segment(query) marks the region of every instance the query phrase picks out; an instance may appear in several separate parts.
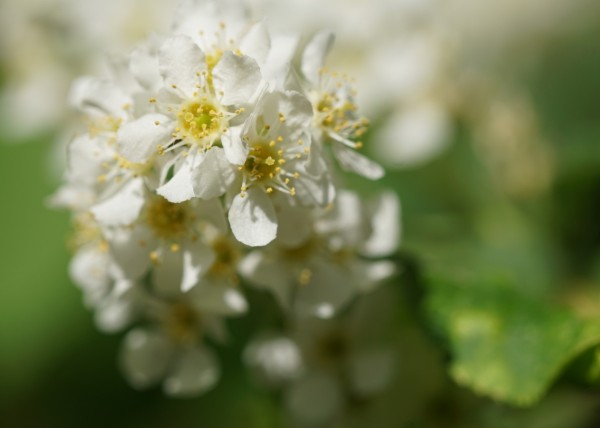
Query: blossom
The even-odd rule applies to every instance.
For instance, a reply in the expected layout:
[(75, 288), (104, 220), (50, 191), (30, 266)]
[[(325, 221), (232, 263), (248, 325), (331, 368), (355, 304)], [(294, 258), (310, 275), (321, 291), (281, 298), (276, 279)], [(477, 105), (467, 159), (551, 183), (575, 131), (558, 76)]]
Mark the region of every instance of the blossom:
[[(264, 22), (251, 23), (243, 9), (232, 8), (225, 2), (187, 0), (178, 7), (170, 35), (152, 35), (125, 57), (115, 58), (105, 77), (84, 76), (74, 82), (69, 99), (88, 124), (67, 145), (68, 160), (63, 183), (50, 202), (72, 211), (75, 233), (70, 273), (102, 331), (116, 332), (128, 329), (119, 355), (124, 375), (136, 389), (161, 384), (168, 395), (189, 396), (210, 390), (219, 378), (220, 366), (209, 342), (225, 340), (224, 319), (244, 315), (252, 309), (243, 290), (248, 283), (270, 290), (286, 316), (331, 318), (353, 299), (372, 290), (396, 270), (390, 261), (376, 260), (395, 251), (399, 240), (399, 206), (396, 196), (388, 192), (364, 204), (356, 194), (343, 189), (331, 152), (343, 168), (373, 179), (381, 176), (382, 168), (356, 152), (367, 121), (359, 117), (351, 88), (327, 80), (320, 69), (332, 40), (328, 33), (315, 39), (300, 52), (299, 36), (271, 36)], [(245, 357), (255, 365), (280, 364), (279, 374), (266, 376), (274, 383), (300, 376), (302, 363), (293, 342), (282, 340), (264, 352), (262, 345)]]
[[(398, 350), (386, 333), (396, 317), (395, 297), (390, 288), (383, 288), (363, 298), (342, 317), (328, 320), (300, 318), (293, 318), (290, 329), (277, 334), (273, 333), (261, 335), (251, 341), (245, 351), (245, 361), (255, 374), (268, 381), (267, 385), (282, 391), (286, 409), (294, 422), (301, 426), (329, 426), (335, 418), (347, 414), (351, 407), (352, 400), (368, 401), (385, 391), (393, 380), (398, 359)], [(289, 358), (284, 362), (282, 358), (283, 354)]]
[(370, 261), (361, 259), (359, 255), (381, 256), (394, 251), (399, 240), (399, 231), (396, 226), (399, 208), (395, 196), (385, 193), (375, 204), (377, 208), (371, 218), (357, 195), (350, 192), (341, 192), (332, 206), (311, 219), (310, 213), (290, 209), (281, 213), (288, 223), (281, 238), (276, 244), (251, 252), (242, 262), (241, 271), (255, 286), (269, 290), (284, 308), (302, 316), (315, 316), (328, 319), (358, 294), (371, 290), (394, 271), (393, 265), (386, 261)]
[(208, 390), (216, 384), (220, 373), (220, 366), (214, 353), (204, 340), (207, 335), (220, 340), (224, 340), (224, 331), (220, 318), (209, 311), (204, 311), (201, 299), (183, 299), (180, 293), (175, 292), (170, 295), (171, 300), (165, 300), (146, 294), (142, 313), (150, 320), (148, 325), (137, 327), (127, 334), (122, 345), (120, 358), (121, 366), (126, 377), (133, 386), (140, 389), (147, 388), (161, 382), (166, 393), (170, 395), (182, 397), (199, 394)]
[(358, 108), (354, 101), (353, 91), (349, 85), (335, 80), (339, 77), (336, 73), (329, 74), (324, 68), (326, 57), (333, 44), (333, 35), (329, 32), (321, 32), (316, 34), (304, 49), (301, 68), (304, 76), (309, 84), (308, 92), (314, 108), (314, 129), (323, 134), (332, 144), (332, 152), (342, 168), (348, 171), (357, 173), (367, 178), (375, 180), (381, 178), (385, 172), (381, 166), (358, 153), (354, 149), (360, 149), (363, 145), (361, 141), (353, 141), (363, 136), (367, 129), (368, 121), (357, 116), (356, 112)]

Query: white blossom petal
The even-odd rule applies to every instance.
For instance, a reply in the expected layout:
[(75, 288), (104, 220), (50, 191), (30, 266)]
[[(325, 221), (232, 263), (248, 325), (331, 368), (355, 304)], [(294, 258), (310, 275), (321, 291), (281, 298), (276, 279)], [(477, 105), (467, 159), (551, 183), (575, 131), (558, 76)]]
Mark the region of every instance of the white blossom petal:
[(309, 237), (312, 231), (311, 215), (309, 210), (303, 207), (290, 205), (286, 198), (281, 198), (276, 201), (276, 206), (278, 221), (278, 229), (277, 238), (279, 243), (286, 247), (297, 247), (306, 241)]
[(244, 362), (250, 367), (270, 386), (279, 386), (299, 376), (303, 369), (303, 363), (300, 350), (294, 341), (284, 336), (274, 336), (270, 334), (253, 340), (246, 348), (243, 354)]
[(196, 164), (199, 164), (201, 160), (199, 155), (195, 157), (191, 156), (186, 157), (184, 161), (171, 179), (166, 183), (157, 189), (157, 193), (162, 196), (170, 202), (175, 203), (180, 203), (189, 200), (195, 196), (192, 181), (192, 170)]
[(156, 251), (158, 256), (157, 260), (153, 268), (153, 275), (152, 280), (155, 291), (163, 297), (167, 297), (179, 296), (181, 293), (181, 286), (183, 278), (183, 257), (181, 249), (178, 251), (173, 251), (170, 245), (166, 243), (162, 243)]
[(193, 289), (191, 297), (196, 302), (196, 306), (204, 311), (227, 316), (241, 315), (247, 312), (248, 304), (243, 294), (237, 289), (232, 287), (228, 281), (210, 278), (201, 283)]
[(192, 170), (192, 177), (195, 197), (205, 199), (211, 199), (220, 196), (226, 192), (228, 187), (232, 184), (235, 178), (234, 166), (229, 163), (222, 148), (217, 147), (213, 147), (205, 153), (198, 165)]
[(220, 100), (223, 105), (240, 105), (249, 104), (257, 90), (261, 81), (261, 75), (259, 66), (254, 59), (244, 55), (237, 55), (227, 50), (213, 70), (214, 86), (217, 91), (221, 96)]
[(266, 26), (264, 22), (258, 22), (250, 28), (240, 43), (240, 49), (244, 54), (257, 60), (259, 64), (263, 64), (268, 56), (271, 45), (271, 39)]
[(133, 387), (141, 389), (149, 387), (160, 381), (166, 374), (173, 351), (172, 345), (166, 337), (160, 332), (141, 329), (135, 329), (128, 333), (124, 340), (121, 350), (120, 362), (125, 376)]
[(195, 213), (199, 221), (208, 223), (216, 228), (219, 233), (223, 235), (227, 235), (229, 231), (228, 225), (222, 203), (218, 198), (205, 200), (199, 199), (194, 199), (192, 206)]
[(243, 165), (246, 161), (249, 150), (248, 145), (242, 139), (242, 131), (243, 125), (236, 127), (230, 127), (227, 132), (222, 135), (221, 140), (225, 154), (229, 162), (235, 165)]
[(334, 200), (335, 196), (335, 188), (330, 177), (326, 163), (320, 153), (312, 149), (307, 162), (298, 164), (297, 169), (299, 173), (299, 177), (295, 182), (295, 186), (298, 199), (304, 204), (310, 206), (326, 206)]
[(106, 229), (104, 233), (109, 245), (109, 250), (114, 263), (115, 274), (121, 277), (131, 279), (137, 279), (144, 275), (150, 267), (150, 259), (149, 254), (152, 249), (154, 238), (149, 230), (145, 227), (135, 225), (130, 228), (116, 228)]
[(239, 241), (249, 246), (263, 246), (274, 240), (277, 234), (277, 218), (273, 204), (270, 198), (263, 189), (251, 187), (245, 196), (238, 195), (233, 199), (228, 216), (231, 228), (234, 235)]
[(111, 281), (107, 267), (109, 262), (107, 253), (101, 250), (98, 245), (89, 245), (82, 248), (76, 252), (71, 261), (69, 267), (69, 274), (74, 283), (84, 291), (85, 295), (86, 303), (93, 306), (108, 293)]
[(270, 290), (284, 309), (289, 309), (291, 300), (292, 284), (288, 267), (277, 260), (266, 257), (262, 251), (253, 251), (246, 256), (240, 263), (238, 268), (241, 275), (252, 285), (258, 288)]
[(448, 148), (453, 130), (453, 125), (447, 109), (440, 105), (429, 102), (418, 102), (394, 113), (378, 130), (377, 134), (373, 140), (374, 144), (374, 155), (385, 165), (395, 168), (402, 168), (417, 167), (426, 163), (440, 155)]
[(79, 77), (73, 84), (69, 96), (70, 103), (76, 108), (94, 115), (100, 114), (115, 117), (123, 117), (125, 112), (125, 106), (131, 104), (131, 98), (123, 93), (123, 91), (110, 81), (92, 77)]
[(187, 96), (191, 96), (196, 90), (196, 85), (200, 82), (199, 75), (206, 67), (204, 53), (192, 39), (183, 35), (179, 35), (166, 40), (161, 47), (159, 55), (159, 69), (162, 76), (167, 87), (173, 85)]
[(151, 91), (155, 91), (159, 89), (163, 82), (162, 78), (159, 71), (159, 66), (158, 57), (150, 51), (148, 46), (143, 46), (136, 49), (130, 54), (130, 59), (129, 68), (138, 83), (144, 88)]
[(335, 39), (333, 33), (329, 31), (321, 31), (316, 34), (307, 45), (303, 52), (301, 68), (302, 72), (309, 82), (316, 84), (319, 79), (319, 72), (323, 67), (327, 56), (333, 45)]
[(186, 292), (193, 288), (199, 282), (201, 278), (208, 270), (215, 260), (215, 253), (205, 244), (200, 239), (195, 242), (186, 243), (183, 252), (183, 272), (181, 286), (181, 291)]
[(132, 180), (109, 198), (91, 208), (91, 211), (97, 221), (104, 226), (126, 226), (131, 224), (138, 218), (145, 203), (145, 188), (143, 180), (140, 178)]
[(137, 163), (144, 163), (148, 161), (152, 155), (158, 152), (158, 146), (166, 147), (172, 139), (172, 124), (169, 118), (161, 114), (148, 114), (132, 122), (124, 124), (118, 132), (117, 136), (118, 148), (121, 155), (130, 162)]
[(401, 232), (401, 221), (400, 202), (397, 195), (394, 192), (388, 191), (379, 195), (370, 207), (372, 212), (370, 220), (372, 232), (368, 240), (364, 242), (361, 252), (366, 255), (374, 257), (378, 257), (385, 256), (393, 252), (398, 248)]
[(335, 156), (342, 168), (347, 171), (355, 173), (372, 180), (380, 179), (384, 174), (384, 170), (380, 165), (355, 151), (355, 150), (348, 147), (342, 144), (333, 144), (332, 148)]
[(318, 261), (311, 266), (310, 271), (310, 279), (307, 284), (299, 286), (296, 291), (294, 303), (296, 312), (302, 316), (314, 316), (325, 319), (334, 316), (339, 309), (350, 301), (356, 292), (356, 286), (352, 277), (340, 268), (328, 264), (322, 261)]
[(72, 140), (67, 147), (68, 163), (68, 169), (67, 174), (69, 181), (83, 184), (91, 186), (97, 183), (98, 179), (105, 171), (102, 166), (103, 162), (109, 160), (113, 154), (103, 143), (103, 140), (99, 138), (94, 138), (87, 134), (76, 137)]
[(291, 66), (299, 41), (299, 37), (294, 35), (293, 36), (285, 35), (286, 36), (278, 35), (271, 40), (271, 48), (268, 56), (264, 64), (261, 64), (261, 69), (264, 80), (268, 82), (269, 87), (280, 90), (283, 88), (290, 75)]
[(179, 397), (188, 397), (197, 395), (207, 391), (214, 387), (220, 375), (220, 369), (217, 358), (212, 351), (205, 347), (197, 347), (187, 350), (175, 358), (171, 372), (164, 382), (164, 390), (169, 395)]
[(369, 261), (358, 260), (353, 263), (351, 267), (353, 271), (358, 290), (364, 293), (371, 292), (385, 280), (391, 277), (397, 271), (397, 267), (395, 263), (389, 260)]

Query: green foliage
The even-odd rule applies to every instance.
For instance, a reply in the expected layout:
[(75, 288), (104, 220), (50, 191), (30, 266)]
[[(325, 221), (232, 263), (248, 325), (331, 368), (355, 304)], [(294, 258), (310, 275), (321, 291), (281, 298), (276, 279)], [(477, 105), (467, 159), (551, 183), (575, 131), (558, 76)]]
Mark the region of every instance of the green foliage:
[(528, 406), (537, 402), (568, 363), (585, 350), (600, 342), (600, 322), (580, 319), (567, 310), (521, 294), (513, 288), (486, 281), (463, 284), (446, 281), (432, 281), (426, 302), (427, 314), (439, 333), (445, 338), (452, 354), (452, 360), (449, 368), (451, 376), (460, 384), (468, 387), (480, 394), (518, 406)]

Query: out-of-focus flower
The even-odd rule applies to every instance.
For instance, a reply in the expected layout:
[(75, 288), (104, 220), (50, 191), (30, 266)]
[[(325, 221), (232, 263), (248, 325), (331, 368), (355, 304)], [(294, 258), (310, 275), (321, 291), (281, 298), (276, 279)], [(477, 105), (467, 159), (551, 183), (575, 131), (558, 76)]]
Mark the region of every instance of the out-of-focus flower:
[(364, 260), (361, 256), (372, 257), (388, 255), (396, 249), (399, 237), (398, 221), (399, 215), (398, 201), (393, 194), (384, 194), (370, 206), (364, 206), (357, 195), (349, 192), (341, 192), (332, 206), (313, 215), (309, 211), (290, 208), (281, 212), (282, 226), (280, 239), (275, 243), (262, 249), (251, 252), (241, 263), (242, 272), (252, 283), (273, 293), (283, 307), (301, 316), (316, 316), (322, 318), (330, 318), (356, 295), (370, 291), (395, 271), (392, 262)]
[(40, 0), (12, 1), (8, 0), (0, 5), (1, 34), (0, 41), (0, 63), (2, 67), (3, 87), (0, 96), (3, 141), (17, 142), (43, 132), (56, 130), (58, 126), (63, 125), (69, 114), (69, 106), (65, 101), (71, 80), (80, 73), (97, 73), (105, 66), (107, 53), (123, 53), (152, 32), (167, 29), (170, 12), (173, 8), (173, 3), (165, 0), (109, 0), (101, 3), (88, 0), (62, 0), (58, 1)]
[[(246, 362), (261, 378), (270, 380), (269, 386), (282, 389), (286, 406), (294, 426), (309, 426), (313, 427), (330, 426), (343, 418), (346, 411), (355, 402), (368, 400), (380, 394), (392, 381), (398, 358), (396, 346), (386, 333), (395, 316), (393, 295), (389, 289), (381, 289), (358, 302), (347, 314), (337, 320), (296, 319), (289, 332), (284, 335), (268, 335), (257, 338), (246, 349)], [(278, 358), (282, 352), (294, 356), (294, 364), (283, 367)]]

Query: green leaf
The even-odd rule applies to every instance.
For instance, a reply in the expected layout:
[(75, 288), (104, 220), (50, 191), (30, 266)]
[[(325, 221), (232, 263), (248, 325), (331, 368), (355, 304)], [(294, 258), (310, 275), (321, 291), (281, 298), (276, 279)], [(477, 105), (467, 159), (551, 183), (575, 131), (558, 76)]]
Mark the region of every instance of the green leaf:
[(574, 358), (587, 349), (600, 342), (600, 322), (580, 319), (571, 312), (521, 294), (513, 288), (487, 282), (468, 284), (459, 284), (447, 281), (432, 281), (426, 303), (427, 313), (433, 324), (448, 343), (452, 356), (450, 374), (460, 384), (497, 400), (520, 406), (532, 405), (539, 400), (564, 367)]

